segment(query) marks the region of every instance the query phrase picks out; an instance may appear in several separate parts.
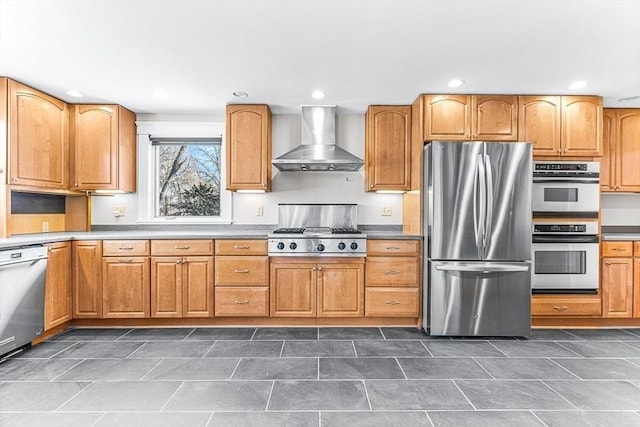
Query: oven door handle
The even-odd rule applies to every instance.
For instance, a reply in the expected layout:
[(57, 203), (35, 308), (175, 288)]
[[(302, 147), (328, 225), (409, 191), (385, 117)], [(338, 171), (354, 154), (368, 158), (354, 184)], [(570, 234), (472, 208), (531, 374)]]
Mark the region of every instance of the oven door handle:
[(599, 236), (595, 235), (581, 235), (577, 236), (567, 235), (560, 236), (556, 235), (532, 235), (532, 243), (599, 243)]

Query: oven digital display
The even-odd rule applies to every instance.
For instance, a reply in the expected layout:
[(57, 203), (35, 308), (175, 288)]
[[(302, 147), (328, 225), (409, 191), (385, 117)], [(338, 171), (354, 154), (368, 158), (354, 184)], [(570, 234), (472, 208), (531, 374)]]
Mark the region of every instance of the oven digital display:
[(581, 164), (549, 163), (538, 163), (534, 165), (536, 171), (587, 171), (587, 164)]
[(540, 233), (586, 233), (586, 224), (535, 224), (534, 231)]
[(544, 202), (578, 202), (578, 188), (544, 188)]

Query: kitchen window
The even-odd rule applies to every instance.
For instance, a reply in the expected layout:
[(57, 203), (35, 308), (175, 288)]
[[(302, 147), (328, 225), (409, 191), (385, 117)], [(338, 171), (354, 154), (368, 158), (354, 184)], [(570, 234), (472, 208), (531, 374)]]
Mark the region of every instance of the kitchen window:
[[(223, 137), (221, 132), (223, 124), (163, 123), (138, 123), (141, 177), (147, 176), (139, 192), (139, 222), (167, 222), (176, 223), (231, 222), (231, 197), (229, 192), (225, 190), (225, 170)], [(141, 130), (149, 133), (140, 134)]]

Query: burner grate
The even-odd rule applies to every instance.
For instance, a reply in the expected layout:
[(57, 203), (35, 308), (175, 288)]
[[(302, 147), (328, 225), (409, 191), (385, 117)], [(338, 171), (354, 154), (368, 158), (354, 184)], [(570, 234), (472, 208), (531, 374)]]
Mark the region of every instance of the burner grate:
[(304, 228), (280, 228), (273, 231), (273, 234), (303, 234), (305, 230)]
[(352, 228), (330, 228), (331, 235), (332, 234), (359, 234), (363, 233), (360, 230)]

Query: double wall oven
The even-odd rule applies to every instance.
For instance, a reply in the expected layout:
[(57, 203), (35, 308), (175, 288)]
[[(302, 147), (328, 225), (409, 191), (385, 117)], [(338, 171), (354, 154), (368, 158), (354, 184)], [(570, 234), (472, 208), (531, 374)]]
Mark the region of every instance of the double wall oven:
[(532, 240), (532, 289), (534, 293), (596, 293), (599, 285), (599, 226), (598, 219), (600, 206), (599, 175), (599, 162), (563, 161), (551, 162), (535, 161), (533, 170), (532, 209), (533, 213)]

